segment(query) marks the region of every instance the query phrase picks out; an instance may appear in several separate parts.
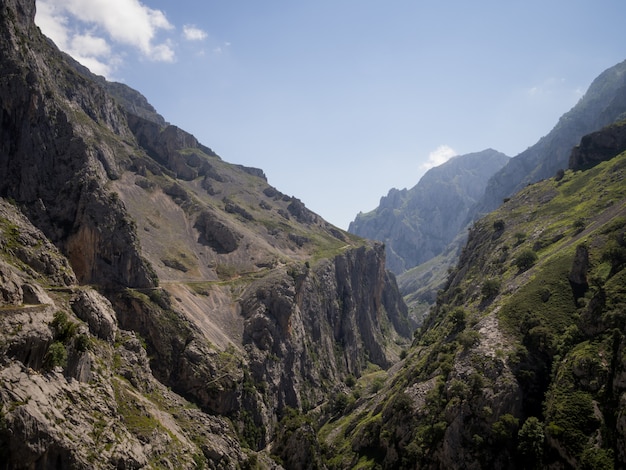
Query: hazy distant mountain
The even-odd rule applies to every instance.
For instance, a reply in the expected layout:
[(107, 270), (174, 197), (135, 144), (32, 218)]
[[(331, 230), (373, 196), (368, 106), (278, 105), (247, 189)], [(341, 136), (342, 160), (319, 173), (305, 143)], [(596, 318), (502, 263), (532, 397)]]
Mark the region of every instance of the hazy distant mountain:
[(455, 157), (443, 164), (428, 171), (412, 189), (391, 189), (386, 197), (382, 197), (378, 208), (368, 213), (359, 213), (356, 218), (350, 225), (348, 231), (364, 237), (384, 242), (387, 250), (387, 267), (396, 273), (400, 273), (439, 255), (454, 238), (463, 226), (470, 210), (482, 196), (489, 178), (510, 160), (507, 156), (492, 149), (488, 149), (483, 151)]
[(488, 181), (486, 192), (472, 213), (473, 218), (497, 208), (505, 198), (515, 193), (528, 184), (554, 176), (558, 170), (568, 168), (568, 160), (572, 149), (583, 136), (626, 117), (626, 60), (606, 70), (593, 81), (583, 98), (568, 112), (561, 117), (552, 131), (526, 150), (513, 158)]

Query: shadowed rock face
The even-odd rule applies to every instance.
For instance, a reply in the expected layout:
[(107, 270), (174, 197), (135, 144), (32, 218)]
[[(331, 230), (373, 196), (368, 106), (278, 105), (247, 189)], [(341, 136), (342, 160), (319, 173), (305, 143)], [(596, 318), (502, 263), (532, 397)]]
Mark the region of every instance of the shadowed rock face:
[(210, 247), (217, 252), (222, 253), (230, 253), (234, 251), (238, 248), (238, 243), (241, 238), (241, 236), (225, 224), (217, 219), (215, 215), (206, 211), (201, 213), (196, 222), (195, 227), (200, 233), (199, 242)]
[(601, 162), (609, 160), (617, 155), (626, 149), (626, 122), (621, 122), (585, 136), (581, 139), (580, 144), (573, 148), (569, 161), (569, 168), (575, 170), (585, 170), (591, 168)]
[[(4, 5), (1, 20), (4, 33), (0, 39), (3, 85), (0, 89), (2, 112), (0, 131), (0, 195), (19, 202), (31, 219), (69, 256), (81, 281), (89, 283), (118, 284), (141, 287), (153, 286), (155, 281), (148, 265), (138, 253), (135, 233), (121, 206), (104, 187), (109, 179), (115, 179), (131, 160), (129, 150), (122, 140), (132, 138), (119, 107), (101, 88), (63, 65), (63, 56), (49, 45), (32, 22), (34, 2), (9, 2)], [(20, 49), (19, 43), (28, 40), (29, 47)], [(102, 130), (92, 125), (84, 125), (84, 121), (96, 123)]]

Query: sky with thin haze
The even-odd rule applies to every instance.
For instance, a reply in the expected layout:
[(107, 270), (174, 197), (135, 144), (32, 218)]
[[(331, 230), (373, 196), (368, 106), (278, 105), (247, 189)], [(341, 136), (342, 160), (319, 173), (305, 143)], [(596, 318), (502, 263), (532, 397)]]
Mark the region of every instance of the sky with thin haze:
[(270, 183), (282, 192), (298, 198), (331, 223), (346, 229), (358, 212), (373, 210), (390, 188), (411, 188), (427, 170), (455, 155), (493, 148), (514, 157), (555, 127), (559, 117), (573, 107), (600, 72), (626, 59), (625, 0), (474, 0), (266, 0), (37, 0), (37, 24), (57, 45), (99, 75), (123, 82), (141, 92), (167, 121), (191, 133), (227, 161), (263, 169)]

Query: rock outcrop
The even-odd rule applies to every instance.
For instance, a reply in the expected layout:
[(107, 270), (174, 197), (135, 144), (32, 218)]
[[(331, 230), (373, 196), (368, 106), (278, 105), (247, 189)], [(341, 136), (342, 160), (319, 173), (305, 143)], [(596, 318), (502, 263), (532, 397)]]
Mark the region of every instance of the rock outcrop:
[[(154, 285), (155, 281), (149, 266), (140, 255), (133, 226), (113, 194), (105, 188), (107, 181), (117, 178), (121, 170), (131, 162), (132, 152), (124, 142), (133, 138), (115, 101), (99, 86), (63, 65), (65, 57), (42, 36), (33, 21), (35, 8), (33, 2), (5, 2), (2, 7), (0, 21), (3, 33), (0, 37), (0, 65), (3, 85), (0, 89), (2, 112), (0, 131), (0, 195), (19, 202), (30, 219), (69, 257), (80, 280), (84, 282), (118, 284), (145, 287)], [(85, 121), (98, 124), (85, 126)]]
[(201, 462), (221, 463), (222, 468), (235, 468), (246, 459), (239, 447), (235, 430), (225, 421), (205, 414), (155, 380), (145, 350), (135, 334), (118, 328), (116, 314), (108, 300), (89, 287), (79, 287), (67, 259), (15, 208), (0, 198), (0, 345), (0, 456), (4, 468), (141, 468), (156, 463), (165, 468), (193, 468)]
[(575, 170), (585, 170), (591, 168), (601, 162), (609, 160), (617, 155), (626, 149), (626, 122), (622, 121), (596, 132), (587, 135), (582, 138), (580, 142), (572, 151), (569, 160), (569, 168)]

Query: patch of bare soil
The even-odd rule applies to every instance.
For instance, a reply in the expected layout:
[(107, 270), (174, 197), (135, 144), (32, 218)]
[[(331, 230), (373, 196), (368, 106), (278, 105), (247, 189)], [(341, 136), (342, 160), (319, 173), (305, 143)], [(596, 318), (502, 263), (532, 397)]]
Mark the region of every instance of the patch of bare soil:
[(171, 295), (174, 307), (185, 314), (187, 318), (200, 328), (206, 338), (213, 344), (222, 349), (226, 348), (229, 344), (234, 344), (237, 348), (241, 347), (244, 327), (239, 305), (233, 301), (229, 287), (214, 285), (207, 289), (206, 294), (198, 294), (186, 285), (175, 282), (167, 282), (162, 285)]
[(507, 339), (499, 327), (499, 323), (497, 317), (497, 313), (500, 307), (497, 308), (481, 319), (481, 320), (477, 325), (480, 336), (480, 342), (475, 349), (479, 354), (492, 358), (496, 356), (496, 351), (508, 351), (511, 347), (511, 341)]

